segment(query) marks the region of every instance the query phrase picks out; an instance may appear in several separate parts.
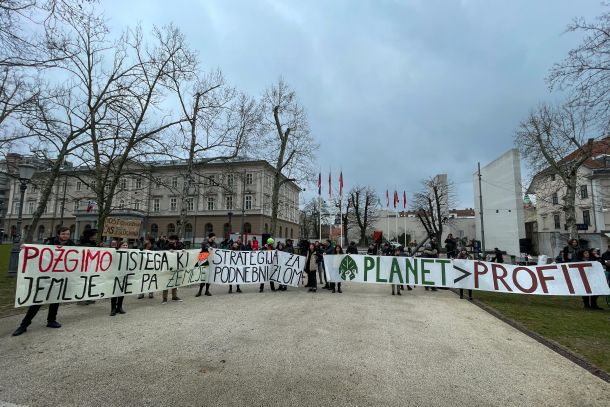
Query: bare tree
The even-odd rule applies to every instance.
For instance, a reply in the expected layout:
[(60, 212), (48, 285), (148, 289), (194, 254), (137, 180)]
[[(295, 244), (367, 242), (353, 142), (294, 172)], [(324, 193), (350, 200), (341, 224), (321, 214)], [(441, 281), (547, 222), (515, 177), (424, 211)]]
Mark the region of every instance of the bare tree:
[(192, 190), (196, 183), (195, 179), (201, 177), (201, 171), (208, 162), (234, 159), (247, 148), (250, 138), (259, 132), (261, 123), (260, 107), (253, 99), (227, 85), (221, 71), (215, 71), (200, 79), (195, 75), (189, 78), (171, 76), (171, 89), (176, 93), (185, 121), (182, 125), (180, 133), (181, 138), (178, 144), (182, 147), (179, 152), (186, 151), (187, 155), (183, 186), (180, 192), (181, 207), (177, 233), (182, 238), (188, 214), (188, 200), (192, 199)]
[(441, 241), (443, 232), (444, 225), (451, 221), (448, 215), (449, 209), (455, 205), (456, 200), (454, 188), (453, 184), (447, 181), (446, 175), (442, 174), (434, 177), (428, 178), (422, 181), (422, 190), (414, 195), (412, 202), (412, 207), (425, 230), (429, 236), (434, 238), (439, 242)]
[(610, 52), (610, 10), (601, 15), (593, 22), (588, 22), (582, 18), (576, 19), (567, 28), (567, 32), (577, 32), (584, 35), (582, 42), (575, 48), (570, 51), (564, 60), (554, 65), (547, 79), (551, 89), (557, 88), (571, 90), (568, 102), (572, 107), (586, 107), (605, 129), (610, 125), (610, 60), (607, 56)]
[(283, 79), (279, 79), (277, 83), (266, 90), (262, 100), (262, 108), (267, 127), (267, 137), (262, 144), (265, 149), (263, 153), (275, 166), (273, 181), (271, 208), (272, 209), (270, 232), (274, 236), (276, 232), (280, 194), (281, 187), (288, 182), (297, 180), (304, 181), (313, 179), (315, 170), (313, 165), (315, 154), (318, 148), (310, 133), (308, 121), (305, 110), (297, 101), (296, 93), (285, 83)]
[(359, 245), (368, 245), (368, 237), (372, 229), (373, 225), (379, 217), (378, 211), (377, 209), (378, 197), (374, 189), (370, 187), (358, 186), (354, 186), (348, 193), (348, 199), (352, 209), (347, 217), (358, 227), (360, 238)]
[[(576, 193), (578, 182), (578, 169), (592, 156), (593, 146), (593, 139), (588, 137), (591, 131), (586, 109), (576, 108), (568, 104), (556, 107), (547, 105), (542, 105), (530, 113), (517, 129), (515, 140), (516, 145), (534, 173), (542, 173), (553, 174), (560, 178), (560, 187), (565, 188), (562, 205), (566, 220), (566, 224), (570, 238), (578, 238), (578, 232), (576, 224)], [(549, 199), (551, 193), (555, 193), (560, 189), (553, 185), (554, 190), (543, 193), (536, 199)]]

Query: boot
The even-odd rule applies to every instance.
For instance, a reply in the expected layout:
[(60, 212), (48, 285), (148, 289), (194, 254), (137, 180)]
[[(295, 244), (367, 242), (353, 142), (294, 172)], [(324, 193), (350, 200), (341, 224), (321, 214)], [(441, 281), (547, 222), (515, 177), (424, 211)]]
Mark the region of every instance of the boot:
[(116, 309), (113, 308), (111, 311), (110, 316), (115, 316), (116, 314)]

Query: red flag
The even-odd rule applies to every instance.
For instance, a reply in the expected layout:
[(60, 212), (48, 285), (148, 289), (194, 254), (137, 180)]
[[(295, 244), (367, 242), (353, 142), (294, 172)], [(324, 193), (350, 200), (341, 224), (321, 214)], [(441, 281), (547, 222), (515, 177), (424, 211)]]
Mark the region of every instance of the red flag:
[(319, 173), (318, 182), (318, 195), (321, 196), (321, 172)]
[(340, 196), (342, 196), (343, 186), (343, 180), (342, 171), (341, 171), (339, 180), (340, 192)]
[(406, 209), (406, 205), (407, 201), (406, 191), (403, 191), (403, 205), (404, 209)]
[(387, 202), (386, 207), (389, 207), (389, 193), (387, 189), (386, 192), (386, 198)]
[(329, 189), (329, 197), (332, 197), (332, 190), (331, 177), (331, 173), (329, 173), (328, 183)]

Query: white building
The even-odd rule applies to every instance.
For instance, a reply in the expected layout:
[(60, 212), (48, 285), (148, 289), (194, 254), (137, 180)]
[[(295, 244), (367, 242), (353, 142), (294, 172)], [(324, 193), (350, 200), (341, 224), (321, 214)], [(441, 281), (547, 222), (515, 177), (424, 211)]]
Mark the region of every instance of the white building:
[[(610, 137), (594, 143), (593, 149), (594, 153), (592, 158), (586, 161), (579, 169), (575, 204), (576, 210), (576, 221), (582, 246), (592, 248), (600, 248), (603, 252), (609, 243), (610, 227)], [(536, 217), (539, 252), (553, 257), (557, 256), (562, 249), (567, 243), (568, 235), (562, 203), (565, 192), (565, 187), (559, 176), (547, 169), (535, 176), (528, 190), (529, 194), (536, 195)]]
[(483, 207), (483, 219), (486, 251), (492, 250), (496, 247), (510, 255), (521, 256), (520, 239), (526, 238), (522, 188), (520, 155), (518, 149), (511, 149), (490, 163), (481, 168), (481, 193), (479, 189), (479, 179), (478, 170), (473, 176), (476, 231), (476, 239), (481, 241), (480, 202), (480, 195), (482, 195)]

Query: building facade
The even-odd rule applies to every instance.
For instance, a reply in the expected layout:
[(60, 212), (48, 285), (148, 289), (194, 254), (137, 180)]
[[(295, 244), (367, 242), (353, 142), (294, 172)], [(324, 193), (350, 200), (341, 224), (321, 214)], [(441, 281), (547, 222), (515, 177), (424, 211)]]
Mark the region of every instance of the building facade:
[[(142, 219), (142, 236), (149, 235), (155, 237), (172, 234), (182, 229), (185, 241), (196, 243), (203, 241), (208, 234), (213, 232), (218, 236), (227, 236), (231, 234), (246, 234), (250, 236), (261, 236), (270, 232), (271, 220), (271, 201), (274, 169), (268, 162), (259, 160), (236, 159), (228, 162), (208, 162), (204, 164), (196, 164), (190, 182), (185, 186), (186, 162), (178, 160), (153, 163), (128, 169), (120, 180), (114, 197), (111, 216)], [(77, 239), (85, 228), (97, 228), (97, 210), (95, 205), (94, 180), (87, 168), (64, 168), (53, 186), (53, 191), (34, 234), (34, 241), (40, 241), (53, 234), (60, 225), (70, 226), (73, 238)], [(275, 239), (298, 239), (300, 230), (299, 223), (299, 205), (300, 189), (293, 181), (285, 180), (280, 189), (278, 219)], [(24, 233), (29, 227), (32, 216), (38, 205), (41, 187), (47, 177), (46, 171), (37, 172), (28, 187), (23, 204), (23, 223)], [(15, 179), (9, 179), (6, 194), (6, 212), (3, 220), (9, 231), (15, 229), (19, 208), (19, 182)], [(183, 209), (186, 217), (180, 216)]]
[[(603, 252), (609, 243), (610, 227), (610, 138), (594, 142), (594, 156), (585, 162), (578, 170), (575, 209), (576, 207), (576, 221), (579, 231), (579, 237), (583, 246), (591, 248), (600, 248)], [(528, 190), (529, 194), (535, 195), (536, 201), (536, 219), (537, 241), (539, 253), (555, 258), (567, 243), (568, 235), (565, 218), (565, 214), (562, 207), (566, 189), (559, 176), (547, 170), (540, 173), (535, 176)]]

